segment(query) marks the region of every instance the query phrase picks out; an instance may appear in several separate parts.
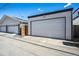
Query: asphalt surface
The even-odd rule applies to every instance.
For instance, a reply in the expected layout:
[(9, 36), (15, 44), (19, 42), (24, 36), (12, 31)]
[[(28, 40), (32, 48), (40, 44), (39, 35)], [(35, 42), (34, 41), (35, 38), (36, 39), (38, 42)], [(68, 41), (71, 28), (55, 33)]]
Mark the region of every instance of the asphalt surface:
[(62, 51), (60, 51), (53, 49), (48, 48), (41, 46), (36, 45), (25, 42), (24, 42), (14, 39), (2, 36), (0, 36), (0, 56), (73, 56), (74, 54), (67, 53)]

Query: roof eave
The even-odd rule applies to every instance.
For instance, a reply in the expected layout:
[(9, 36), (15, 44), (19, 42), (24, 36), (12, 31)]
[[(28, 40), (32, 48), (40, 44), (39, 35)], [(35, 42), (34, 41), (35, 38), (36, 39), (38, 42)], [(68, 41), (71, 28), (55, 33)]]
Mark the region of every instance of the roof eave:
[(68, 8), (70, 9), (65, 9), (52, 12), (44, 13), (36, 15), (28, 16), (28, 18), (36, 17), (39, 16), (51, 14), (59, 13), (60, 12), (71, 11), (74, 9), (72, 8)]

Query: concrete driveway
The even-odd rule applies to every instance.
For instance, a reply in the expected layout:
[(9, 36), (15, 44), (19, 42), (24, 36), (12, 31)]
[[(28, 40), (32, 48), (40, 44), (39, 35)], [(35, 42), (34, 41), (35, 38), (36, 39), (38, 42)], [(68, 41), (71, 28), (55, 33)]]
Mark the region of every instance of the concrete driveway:
[[(9, 36), (17, 36), (13, 34), (12, 35), (10, 34), (4, 33), (0, 33), (0, 56), (71, 56), (75, 55), (75, 56), (79, 54), (68, 53), (63, 51), (62, 51), (49, 48), (37, 45), (29, 43), (29, 42), (22, 41), (18, 40), (8, 37)], [(79, 52), (78, 50), (77, 53)], [(27, 40), (27, 39), (26, 38), (26, 40)]]

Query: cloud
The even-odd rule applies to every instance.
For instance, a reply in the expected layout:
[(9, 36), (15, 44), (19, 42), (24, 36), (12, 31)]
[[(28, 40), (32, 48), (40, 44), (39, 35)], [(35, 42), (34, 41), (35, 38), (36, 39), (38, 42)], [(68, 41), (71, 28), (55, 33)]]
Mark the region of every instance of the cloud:
[(37, 10), (40, 11), (42, 9), (38, 8)]
[(65, 8), (71, 5), (71, 3), (67, 3), (64, 7)]
[(41, 8), (36, 9), (39, 11), (42, 11)]

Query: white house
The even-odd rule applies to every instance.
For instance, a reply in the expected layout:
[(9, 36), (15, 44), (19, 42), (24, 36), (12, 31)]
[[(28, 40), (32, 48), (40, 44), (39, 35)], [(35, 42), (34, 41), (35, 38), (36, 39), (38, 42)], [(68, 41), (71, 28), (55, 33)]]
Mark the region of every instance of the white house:
[(28, 22), (28, 35), (38, 36), (49, 37), (53, 38), (66, 39), (71, 40), (72, 38), (72, 33), (73, 35), (72, 30), (72, 12), (73, 8), (71, 8), (69, 9), (59, 10), (57, 11), (46, 13), (36, 15), (30, 16), (27, 18), (29, 19)]
[(19, 34), (20, 30), (20, 24), (26, 24), (27, 26), (27, 21), (21, 19), (16, 17), (12, 17), (5, 15), (1, 18), (0, 23), (0, 30), (1, 32), (5, 32), (12, 33)]

